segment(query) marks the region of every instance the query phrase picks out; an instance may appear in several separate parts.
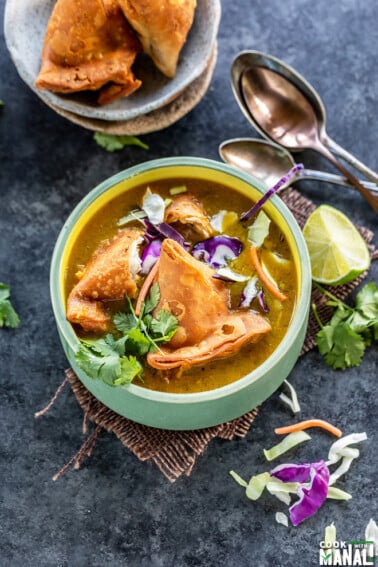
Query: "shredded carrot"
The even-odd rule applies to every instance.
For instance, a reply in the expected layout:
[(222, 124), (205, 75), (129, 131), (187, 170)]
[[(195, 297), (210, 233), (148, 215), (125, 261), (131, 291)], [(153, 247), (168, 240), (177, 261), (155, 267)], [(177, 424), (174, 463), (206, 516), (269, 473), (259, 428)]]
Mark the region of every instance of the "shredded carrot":
[(287, 434), (293, 432), (299, 431), (313, 427), (318, 427), (322, 428), (326, 430), (337, 437), (342, 437), (342, 431), (328, 422), (320, 419), (311, 419), (287, 426), (278, 428), (274, 430), (276, 434)]
[(148, 274), (142, 286), (136, 303), (135, 310), (135, 315), (139, 316), (142, 304), (146, 297), (158, 271), (159, 258)]
[(257, 250), (254, 246), (251, 246), (250, 251), (252, 262), (255, 269), (259, 278), (264, 286), (268, 289), (271, 294), (279, 300), (283, 301), (287, 300), (287, 296), (282, 293), (272, 282), (267, 276), (263, 269), (263, 268), (258, 257)]

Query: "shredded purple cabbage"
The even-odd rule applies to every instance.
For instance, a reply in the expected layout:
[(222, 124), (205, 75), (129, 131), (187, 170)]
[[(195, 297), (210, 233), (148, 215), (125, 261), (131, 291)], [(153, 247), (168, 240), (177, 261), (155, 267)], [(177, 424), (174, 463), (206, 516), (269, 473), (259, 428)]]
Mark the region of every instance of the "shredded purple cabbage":
[(265, 295), (263, 290), (260, 290), (257, 295), (258, 300), (261, 308), (264, 313), (268, 313), (270, 310), (265, 300)]
[(162, 244), (162, 240), (156, 239), (148, 243), (143, 252), (141, 258), (141, 274), (146, 275), (148, 274), (158, 259), (160, 255)]
[(207, 264), (214, 269), (224, 267), (226, 266), (228, 261), (237, 258), (241, 252), (243, 246), (241, 241), (235, 237), (231, 237), (222, 234), (207, 239), (196, 244), (192, 250), (192, 254), (196, 259), (204, 261)]
[(241, 215), (240, 220), (243, 221), (249, 220), (252, 216), (258, 212), (267, 200), (279, 190), (289, 185), (295, 178), (300, 170), (304, 169), (304, 164), (297, 164), (271, 188), (266, 192), (260, 200), (256, 203), (246, 212)]
[(144, 233), (144, 239), (148, 242), (150, 242), (157, 239), (161, 237), (161, 234), (155, 226), (148, 219), (144, 219), (143, 222), (146, 228), (145, 232)]
[(297, 491), (299, 498), (289, 509), (291, 522), (295, 527), (306, 519), (316, 513), (326, 499), (328, 491), (329, 479), (330, 475), (329, 470), (325, 462), (322, 460), (314, 463), (307, 463), (299, 465), (295, 464), (286, 464), (280, 465), (271, 471), (270, 475), (284, 482), (298, 482), (302, 485), (308, 482), (310, 483), (308, 487), (304, 486), (300, 486)]
[(175, 241), (179, 244), (186, 249), (188, 249), (188, 245), (182, 235), (170, 225), (164, 222), (154, 225), (148, 220), (144, 219), (144, 223), (146, 227), (144, 238), (149, 242), (159, 238), (162, 239), (167, 238), (171, 239)]

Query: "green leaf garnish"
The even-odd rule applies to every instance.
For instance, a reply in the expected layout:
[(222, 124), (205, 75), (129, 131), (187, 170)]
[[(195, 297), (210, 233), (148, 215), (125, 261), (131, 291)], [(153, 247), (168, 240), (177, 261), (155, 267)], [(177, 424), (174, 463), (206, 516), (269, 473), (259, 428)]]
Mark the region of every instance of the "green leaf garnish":
[(148, 295), (144, 304), (144, 311), (143, 309), (144, 314), (148, 314), (152, 312), (157, 306), (160, 300), (160, 291), (159, 286), (157, 282), (155, 282), (151, 287)]
[(95, 132), (94, 139), (98, 145), (102, 147), (106, 150), (110, 152), (121, 150), (126, 146), (135, 145), (147, 150), (150, 147), (138, 138), (134, 136), (127, 135), (123, 135), (117, 136), (118, 135), (107, 134), (100, 132)]
[(6, 284), (0, 282), (0, 327), (17, 328), (20, 322), (18, 315), (12, 305), (10, 299), (10, 286)]
[(159, 349), (158, 343), (167, 342), (172, 338), (178, 327), (178, 320), (168, 310), (159, 310), (154, 318), (152, 314), (160, 301), (160, 292), (158, 284), (154, 283), (151, 287), (146, 300), (142, 305), (139, 318), (136, 314), (130, 300), (127, 296), (128, 311), (115, 314), (113, 321), (116, 330), (123, 335), (119, 338), (111, 334), (98, 339), (81, 339), (80, 347), (75, 356), (78, 365), (89, 377), (101, 379), (110, 386), (128, 385), (135, 377), (141, 378), (142, 366), (138, 359)]
[(156, 318), (152, 318), (149, 326), (154, 335), (157, 340), (166, 342), (170, 340), (176, 331), (178, 327), (178, 321), (176, 317), (171, 314), (168, 310), (161, 310), (157, 313)]
[(323, 325), (320, 321), (314, 305), (313, 311), (321, 328), (316, 337), (316, 341), (320, 352), (324, 357), (327, 364), (335, 369), (343, 369), (354, 366), (358, 366), (361, 362), (367, 346), (371, 344), (373, 340), (378, 340), (378, 287), (372, 282), (365, 285), (356, 296), (355, 307), (348, 306), (329, 292), (317, 284), (319, 288), (329, 299), (327, 305), (335, 307), (336, 309), (331, 319), (327, 325)]
[(138, 355), (143, 355), (147, 354), (150, 350), (151, 346), (151, 341), (141, 329), (137, 328), (133, 328), (126, 332), (127, 343), (126, 348), (128, 353)]
[(110, 333), (103, 339), (81, 341), (81, 346), (75, 356), (78, 365), (86, 374), (92, 378), (97, 378), (112, 386), (130, 383), (136, 376), (142, 372), (142, 365), (133, 357), (124, 355), (124, 348), (127, 338), (123, 337), (117, 340)]
[(137, 321), (135, 315), (131, 313), (127, 313), (119, 312), (114, 316), (113, 321), (115, 326), (118, 331), (125, 333), (130, 330), (134, 328)]

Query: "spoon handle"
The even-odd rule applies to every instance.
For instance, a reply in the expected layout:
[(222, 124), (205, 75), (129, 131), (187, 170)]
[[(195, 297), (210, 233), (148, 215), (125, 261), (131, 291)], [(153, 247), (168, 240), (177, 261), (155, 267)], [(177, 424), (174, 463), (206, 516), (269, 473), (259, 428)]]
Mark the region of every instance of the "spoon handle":
[[(325, 172), (315, 170), (305, 169), (298, 172), (298, 178), (309, 179), (326, 182), (350, 188), (354, 188), (354, 185), (349, 182), (346, 178), (341, 176)], [(378, 187), (375, 183), (366, 181), (359, 180), (362, 186), (371, 191), (378, 194)]]
[(313, 149), (317, 151), (331, 162), (350, 182), (360, 193), (370, 205), (374, 211), (378, 213), (378, 194), (374, 194), (364, 187), (359, 181), (343, 164), (339, 162), (326, 146), (319, 141), (318, 143), (314, 144)]
[(342, 159), (354, 167), (358, 171), (369, 179), (378, 184), (378, 174), (361, 162), (354, 156), (347, 151), (330, 138), (328, 136), (322, 139), (322, 141), (333, 154)]

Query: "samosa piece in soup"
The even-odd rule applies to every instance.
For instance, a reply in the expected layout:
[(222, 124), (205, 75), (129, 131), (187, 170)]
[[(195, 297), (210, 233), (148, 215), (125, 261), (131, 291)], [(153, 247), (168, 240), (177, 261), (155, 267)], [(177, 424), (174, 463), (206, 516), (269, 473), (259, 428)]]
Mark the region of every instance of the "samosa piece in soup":
[(163, 242), (156, 279), (160, 289), (160, 302), (157, 308), (167, 309), (173, 313), (177, 312), (179, 339), (174, 335), (172, 339), (158, 351), (147, 354), (147, 363), (154, 368), (165, 370), (176, 368), (183, 370), (216, 358), (226, 357), (236, 353), (245, 343), (258, 340), (261, 336), (271, 330), (270, 324), (261, 316), (250, 310), (231, 311), (228, 306), (229, 293), (224, 282), (213, 278), (214, 271), (194, 258), (174, 241), (168, 239)]
[[(146, 288), (145, 280), (155, 281), (159, 286), (160, 296), (152, 312), (147, 315), (147, 321), (165, 311), (178, 321), (169, 339), (159, 341), (139, 358), (143, 367), (142, 380), (135, 378), (135, 384), (148, 388), (168, 392), (186, 393), (209, 390), (223, 386), (244, 376), (262, 364), (273, 352), (284, 336), (289, 325), (295, 303), (297, 281), (292, 253), (279, 227), (271, 220), (267, 236), (257, 252), (265, 274), (286, 299), (280, 302), (258, 277), (251, 260), (248, 228), (254, 222), (243, 223), (239, 221), (240, 214), (251, 207), (251, 200), (234, 190), (216, 183), (194, 179), (173, 179), (154, 182), (149, 187), (139, 186), (112, 200), (93, 216), (78, 236), (69, 261), (66, 284), (67, 297), (78, 299), (74, 289), (80, 285), (75, 274), (86, 273), (106, 241), (119, 238), (119, 220), (143, 204), (143, 196), (147, 189), (165, 199), (166, 211), (175, 211), (174, 219), (165, 213), (163, 225), (151, 226), (148, 222), (146, 231), (142, 220), (134, 220), (122, 227), (121, 231), (137, 230), (144, 239), (138, 246), (139, 254), (145, 253), (151, 239), (160, 240), (153, 248), (156, 257), (150, 258), (149, 270), (157, 260), (153, 277), (139, 271), (135, 276), (136, 293), (125, 292), (129, 297), (97, 297), (97, 303), (107, 318), (107, 328), (117, 340), (121, 334), (111, 322), (117, 312), (134, 308)], [(218, 279), (217, 272), (206, 263), (206, 258), (196, 259), (190, 254), (194, 245), (206, 239), (201, 231), (202, 226), (211, 227), (212, 235), (225, 235), (220, 241), (240, 241), (240, 248), (235, 256), (229, 255), (222, 248), (218, 256), (225, 259), (225, 269), (239, 277), (242, 281), (225, 281)], [(197, 224), (185, 218), (185, 211), (190, 202), (198, 203), (206, 221)], [(103, 332), (93, 334), (94, 328), (74, 325), (80, 339), (103, 337)], [(185, 242), (185, 249), (170, 238), (165, 238), (166, 227), (183, 232)], [(242, 293), (247, 284), (254, 292), (249, 301), (241, 306)], [(184, 187), (185, 194), (176, 196), (170, 194), (170, 189)], [(113, 270), (107, 260), (105, 270)], [(84, 294), (83, 301), (88, 301), (88, 296)]]

